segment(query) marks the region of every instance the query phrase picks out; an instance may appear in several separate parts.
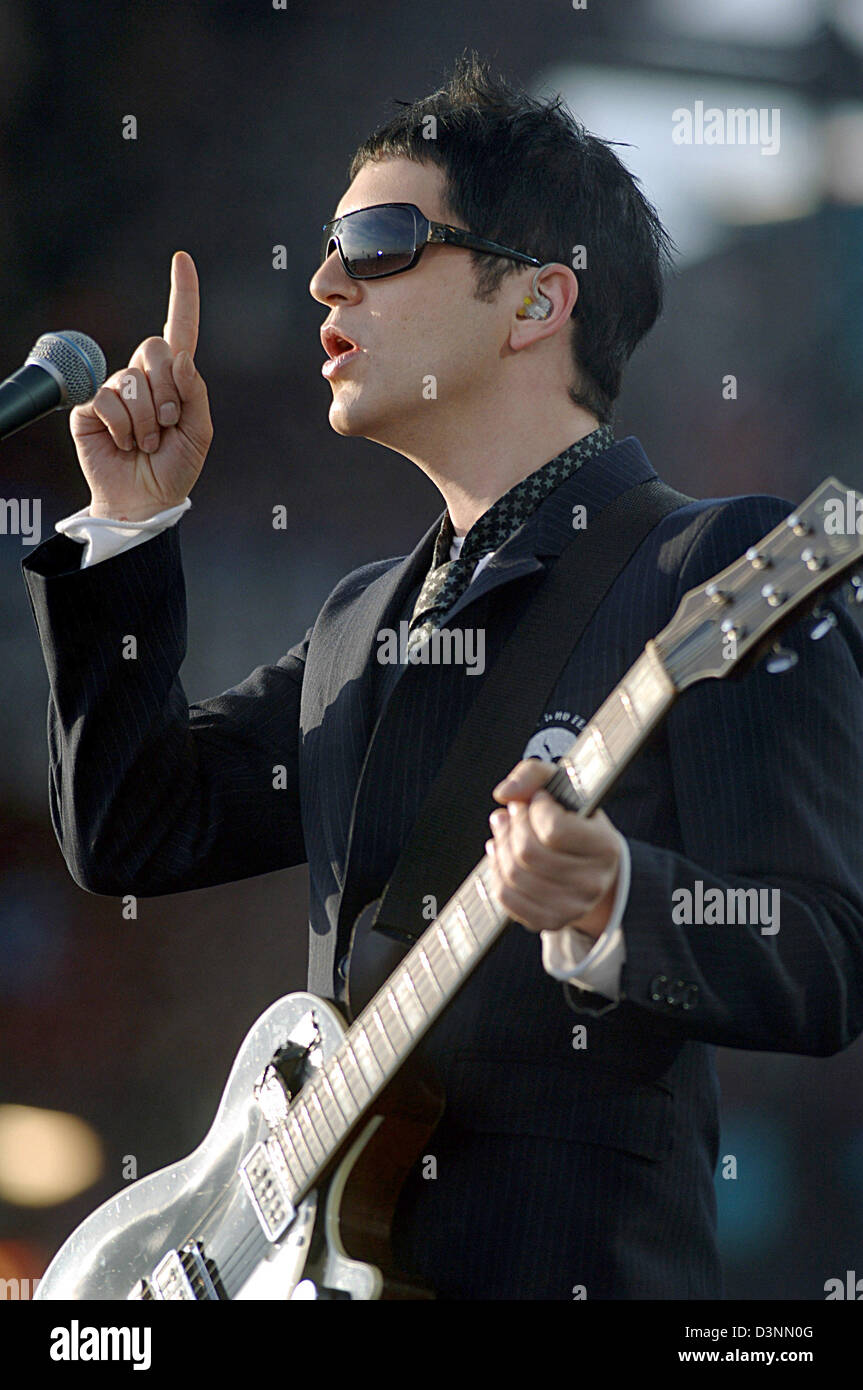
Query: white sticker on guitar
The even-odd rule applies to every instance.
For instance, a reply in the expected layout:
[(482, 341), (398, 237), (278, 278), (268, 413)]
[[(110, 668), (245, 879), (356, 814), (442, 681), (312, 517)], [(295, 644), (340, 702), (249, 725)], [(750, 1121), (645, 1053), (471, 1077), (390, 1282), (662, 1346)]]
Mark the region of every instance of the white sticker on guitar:
[(531, 737), (522, 755), (522, 759), (536, 758), (548, 762), (553, 762), (567, 752), (580, 732), (585, 726), (586, 720), (578, 715), (571, 715), (566, 711), (555, 711), (545, 715), (543, 727)]

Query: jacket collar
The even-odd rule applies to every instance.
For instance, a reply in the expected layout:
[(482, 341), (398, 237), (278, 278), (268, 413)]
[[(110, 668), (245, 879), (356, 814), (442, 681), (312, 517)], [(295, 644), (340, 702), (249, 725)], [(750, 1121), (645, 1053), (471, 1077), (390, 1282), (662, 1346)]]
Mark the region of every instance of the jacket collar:
[[(581, 520), (588, 526), (592, 517), (625, 490), (656, 475), (639, 441), (633, 435), (612, 444), (608, 449), (594, 456), (555, 489), (496, 552), (447, 615), (447, 626), (469, 603), (511, 580), (547, 567), (544, 561), (557, 556), (572, 541), (577, 541)], [(583, 516), (575, 511), (584, 507)]]

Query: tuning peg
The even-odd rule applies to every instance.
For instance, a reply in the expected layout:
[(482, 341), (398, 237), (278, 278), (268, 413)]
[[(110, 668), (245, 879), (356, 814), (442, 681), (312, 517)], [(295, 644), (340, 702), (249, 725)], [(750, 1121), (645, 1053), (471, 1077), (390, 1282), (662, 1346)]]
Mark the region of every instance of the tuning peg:
[(831, 610), (824, 611), (818, 608), (813, 611), (816, 622), (809, 634), (811, 640), (817, 641), (822, 639), (830, 631), (837, 625), (837, 619), (835, 614)]
[(765, 662), (765, 668), (769, 674), (780, 674), (792, 668), (798, 662), (798, 656), (796, 652), (790, 649), (783, 648), (777, 641), (773, 646)]
[(863, 605), (863, 575), (854, 573), (850, 576), (848, 600), (851, 604)]

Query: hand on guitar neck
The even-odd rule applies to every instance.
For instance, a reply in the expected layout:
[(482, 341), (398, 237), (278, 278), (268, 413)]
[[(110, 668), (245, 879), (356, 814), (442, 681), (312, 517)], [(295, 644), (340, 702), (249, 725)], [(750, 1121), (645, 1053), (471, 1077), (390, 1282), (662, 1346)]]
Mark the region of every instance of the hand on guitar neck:
[(495, 871), (494, 893), (511, 918), (535, 932), (573, 927), (597, 940), (608, 923), (614, 901), (620, 865), (619, 837), (608, 817), (599, 809), (589, 817), (562, 807), (544, 788), (556, 770), (554, 765), (534, 759), (520, 761), (492, 793), (504, 805), (489, 816), (493, 838), (484, 844)]

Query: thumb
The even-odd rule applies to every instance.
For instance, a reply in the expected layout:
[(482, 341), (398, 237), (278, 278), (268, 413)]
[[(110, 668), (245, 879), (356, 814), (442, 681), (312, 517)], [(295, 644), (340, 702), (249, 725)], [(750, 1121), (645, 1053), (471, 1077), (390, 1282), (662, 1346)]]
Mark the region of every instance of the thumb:
[(193, 400), (203, 382), (198, 373), (191, 355), (186, 349), (176, 355), (172, 363), (172, 375), (180, 397), (185, 402)]
[(212, 439), (212, 426), (210, 415), (207, 389), (203, 379), (197, 370), (191, 355), (186, 349), (177, 354), (172, 363), (172, 376), (182, 403), (182, 409), (179, 427), (182, 433), (192, 437), (195, 442)]
[(533, 795), (550, 780), (556, 769), (555, 765), (534, 758), (520, 761), (513, 769), (493, 790), (493, 798), (503, 803), (513, 800), (530, 800)]

